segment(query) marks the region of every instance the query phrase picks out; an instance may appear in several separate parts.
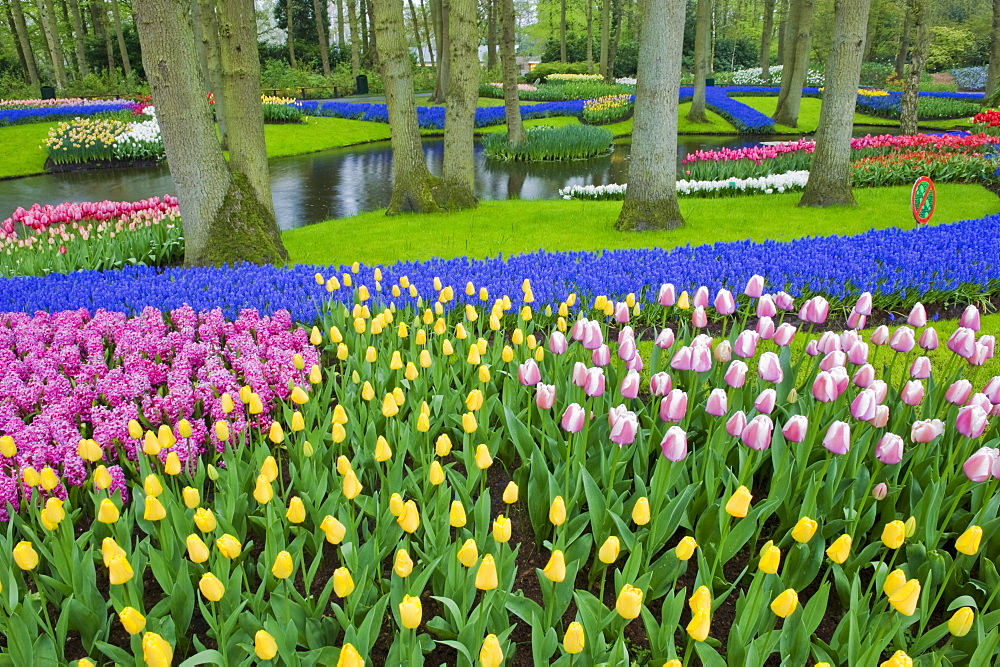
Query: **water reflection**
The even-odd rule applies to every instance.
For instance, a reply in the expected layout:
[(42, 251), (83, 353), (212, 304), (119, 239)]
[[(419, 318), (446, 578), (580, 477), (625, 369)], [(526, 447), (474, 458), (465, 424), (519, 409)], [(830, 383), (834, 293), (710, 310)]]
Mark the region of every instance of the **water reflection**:
[[(312, 154), (274, 159), (269, 162), (275, 208), (280, 227), (288, 229), (332, 218), (341, 218), (387, 206), (391, 192), (391, 150), (388, 141), (374, 144), (329, 150)], [(478, 143), (475, 149), (476, 194), (482, 199), (505, 199), (511, 197), (532, 200), (556, 199), (560, 188), (572, 185), (596, 185), (627, 182), (629, 142), (616, 144), (611, 155), (589, 160), (542, 163), (502, 163), (486, 160)], [(7, 217), (17, 207), (34, 203), (55, 204), (66, 201), (135, 200), (175, 192), (167, 167), (160, 166), (140, 169), (95, 171), (66, 174), (50, 174), (0, 182), (0, 217)], [(725, 136), (685, 136), (679, 140), (679, 156), (700, 149), (747, 146), (766, 139)], [(443, 142), (440, 138), (423, 141), (427, 162), (432, 173), (440, 174), (443, 160)]]

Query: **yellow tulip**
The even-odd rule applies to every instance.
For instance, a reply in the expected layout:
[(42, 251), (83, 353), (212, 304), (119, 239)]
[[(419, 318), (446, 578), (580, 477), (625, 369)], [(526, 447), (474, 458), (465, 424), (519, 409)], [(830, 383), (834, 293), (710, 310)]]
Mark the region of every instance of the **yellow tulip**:
[(479, 660), (482, 667), (500, 667), (503, 663), (504, 659), (504, 655), (498, 639), (495, 634), (489, 634), (484, 640), (479, 655)]
[(305, 429), (305, 425), (303, 416), (300, 411), (293, 411), (290, 427), (293, 432), (299, 432)]
[(342, 566), (336, 569), (333, 574), (333, 586), (335, 594), (341, 598), (345, 598), (353, 592), (355, 585), (351, 574), (347, 568)]
[(170, 667), (173, 657), (173, 651), (171, 647), (160, 635), (150, 632), (146, 632), (142, 639), (143, 659), (148, 667)]
[(287, 551), (283, 551), (278, 552), (273, 565), (271, 571), (274, 576), (279, 579), (286, 579), (292, 575), (294, 571), (294, 564), (291, 554)]
[(418, 417), (416, 425), (416, 428), (418, 432), (426, 433), (430, 428), (430, 424), (428, 415), (421, 413)]
[(195, 509), (200, 503), (200, 493), (198, 489), (188, 486), (183, 489), (182, 494), (183, 502), (188, 509)]
[(320, 528), (325, 533), (325, 537), (328, 542), (335, 545), (341, 543), (346, 534), (346, 527), (339, 520), (332, 516), (326, 515), (320, 524)]
[(512, 481), (506, 485), (502, 498), (504, 503), (509, 504), (517, 503), (519, 496), (519, 490), (518, 485)]
[(680, 659), (675, 658), (665, 662), (662, 667), (682, 667), (682, 663)]
[(983, 531), (980, 526), (974, 525), (968, 528), (956, 541), (955, 547), (958, 552), (967, 555), (974, 555), (979, 552)]
[(616, 602), (616, 612), (623, 618), (629, 620), (637, 618), (641, 612), (643, 600), (643, 592), (639, 589), (634, 587), (629, 584), (625, 584), (619, 593)]
[(776, 574), (780, 564), (781, 558), (781, 552), (778, 547), (769, 542), (762, 550), (758, 566), (761, 571), (770, 574)]
[(574, 621), (569, 624), (565, 633), (563, 643), (564, 650), (568, 653), (575, 655), (581, 653), (585, 647), (585, 638), (583, 626), (578, 622)]
[(322, 374), (320, 366), (318, 364), (314, 364), (311, 368), (309, 374), (308, 379), (310, 383), (314, 385), (319, 384), (322, 380)]
[(50, 491), (59, 485), (59, 478), (54, 469), (49, 466), (45, 466), (40, 473), (40, 486), (46, 491)]
[(415, 501), (409, 500), (404, 503), (403, 511), (397, 519), (398, 524), (405, 532), (413, 534), (419, 528), (420, 522), (419, 513)]
[(226, 558), (231, 560), (236, 558), (242, 553), (242, 545), (236, 537), (227, 533), (219, 537), (216, 541), (216, 545), (221, 554)]
[(889, 596), (889, 602), (897, 611), (906, 616), (911, 616), (915, 613), (916, 607), (919, 601), (921, 588), (919, 580), (914, 579), (910, 579)]
[(684, 536), (675, 548), (675, 554), (678, 559), (683, 561), (687, 561), (693, 556), (694, 552), (698, 545), (695, 539), (690, 536)]
[(747, 515), (752, 496), (749, 490), (744, 486), (740, 486), (733, 494), (727, 502), (725, 508), (726, 512), (730, 515), (736, 518), (742, 518)]
[(770, 607), (774, 614), (782, 618), (786, 618), (792, 614), (798, 606), (798, 597), (797, 592), (793, 589), (789, 588), (778, 595), (772, 602)]
[(555, 526), (560, 526), (566, 521), (567, 515), (566, 506), (563, 497), (560, 495), (555, 497), (550, 506), (549, 513), (549, 521)]
[(301, 405), (306, 404), (309, 400), (309, 395), (304, 389), (298, 386), (294, 386), (290, 395), (290, 398), (293, 403), (297, 405)]
[(477, 546), (474, 540), (470, 538), (466, 540), (457, 553), (457, 557), (460, 563), (469, 569), (474, 566), (478, 560), (479, 555)]
[(901, 569), (895, 569), (887, 575), (883, 585), (883, 591), (886, 596), (890, 596), (902, 587), (906, 583), (907, 579), (905, 572)]
[[(472, 413), (482, 408), (484, 401), (484, 397), (482, 391), (478, 389), (472, 389), (468, 394), (465, 400), (465, 405)], [(475, 348), (478, 352), (478, 348)]]
[(170, 427), (164, 424), (159, 427), (157, 437), (161, 449), (169, 449), (176, 443), (176, 439)]
[(494, 540), (499, 543), (507, 543), (511, 538), (512, 527), (511, 520), (503, 515), (498, 515), (493, 524), (493, 530), (492, 532)]
[(475, 457), (475, 462), (477, 467), (482, 470), (488, 469), (493, 463), (493, 459), (486, 444), (481, 444), (477, 446)]
[(544, 576), (551, 581), (558, 583), (564, 581), (566, 576), (566, 568), (564, 555), (561, 550), (556, 550), (551, 553), (550, 558), (543, 571)]
[(225, 593), (225, 585), (213, 574), (210, 572), (203, 574), (199, 582), (199, 588), (204, 597), (209, 600), (215, 602), (221, 600)]
[(827, 556), (835, 562), (841, 564), (846, 561), (850, 553), (852, 542), (851, 536), (847, 534), (842, 534), (826, 551)]
[(55, 530), (58, 525), (66, 516), (65, 510), (63, 507), (64, 501), (55, 497), (51, 497), (46, 500), (44, 508), (40, 514), (43, 525), (49, 531)]
[(609, 564), (614, 563), (617, 559), (620, 553), (620, 541), (618, 537), (614, 536), (609, 536), (602, 545), (599, 550), (599, 560), (604, 563)]
[(209, 556), (209, 549), (202, 539), (197, 534), (190, 534), (186, 539), (186, 543), (189, 559), (195, 563), (202, 563), (208, 560)]
[(679, 309), (690, 309), (690, 298), (686, 290), (681, 292), (676, 304)]
[(819, 527), (816, 521), (808, 517), (803, 516), (799, 519), (792, 531), (792, 536), (794, 540), (800, 543), (806, 543), (810, 541)]
[(415, 629), (420, 625), (422, 618), (422, 606), (420, 598), (408, 595), (405, 595), (399, 605), (399, 611), (402, 627), (409, 629)]
[(338, 474), (342, 475), (346, 475), (348, 472), (353, 470), (352, 464), (348, 458), (343, 455), (339, 455), (336, 461), (336, 467)]
[(137, 610), (130, 606), (126, 606), (119, 614), (120, 621), (125, 630), (131, 635), (137, 634), (145, 628), (146, 622), (146, 618)]
[(260, 469), (259, 474), (264, 476), (269, 483), (273, 483), (277, 478), (279, 474), (279, 470), (275, 458), (269, 455), (264, 460)]
[(192, 427), (190, 422), (186, 419), (182, 418), (177, 425), (178, 432), (181, 437), (187, 438), (191, 437), (192, 433)]
[(470, 434), (475, 433), (478, 428), (476, 417), (473, 412), (467, 412), (462, 415), (462, 426), (464, 431)]
[(113, 482), (113, 479), (107, 469), (104, 465), (100, 465), (95, 469), (94, 476), (94, 484), (97, 489), (105, 490), (109, 488)]
[(29, 571), (37, 567), (39, 561), (39, 557), (31, 542), (27, 541), (20, 541), (13, 549), (12, 554), (16, 565), (22, 570)]
[(507, 363), (511, 362), (514, 358), (514, 351), (509, 345), (505, 345), (502, 350), (501, 355), (502, 360)]
[(443, 458), (449, 455), (453, 447), (450, 437), (446, 434), (442, 434), (435, 440), (435, 452), (437, 456)]
[(263, 411), (263, 405), (259, 395), (255, 393), (252, 393), (249, 398), (248, 412), (252, 415), (261, 414)]
[(370, 382), (366, 380), (363, 384), (361, 390), (361, 397), (364, 401), (369, 402), (374, 399), (375, 393), (374, 389)]
[(491, 377), (489, 367), (485, 365), (480, 365), (478, 372), (478, 378), (481, 383), (485, 383), (489, 382)]
[(388, 502), (390, 513), (397, 518), (402, 514), (404, 507), (404, 502), (402, 496), (397, 492), (391, 495)]
[(162, 494), (163, 490), (161, 483), (157, 475), (153, 474), (149, 474), (144, 480), (143, 486), (145, 495), (148, 497), (153, 498), (157, 497)]
[(685, 628), (690, 637), (696, 641), (703, 642), (708, 638), (710, 631), (711, 618), (709, 612), (703, 610), (694, 613), (690, 622)]
[(713, 604), (711, 593), (707, 586), (703, 585), (696, 590), (689, 600), (689, 607), (693, 614), (700, 611), (710, 612)]
[(343, 425), (339, 424), (333, 424), (332, 429), (332, 438), (334, 442), (338, 444), (343, 442), (347, 438), (346, 430)]
[(222, 410), (224, 414), (230, 414), (235, 408), (235, 404), (233, 399), (229, 393), (224, 393), (220, 399), (220, 405)]
[(467, 516), (461, 501), (456, 500), (451, 503), (449, 517), (449, 522), (452, 527), (460, 528), (465, 526), (467, 522)]
[(34, 487), (39, 485), (41, 480), (39, 474), (32, 466), (27, 466), (22, 473), (22, 478), (25, 484), (30, 487)]
[(492, 590), (498, 588), (498, 576), (495, 561), (493, 555), (488, 554), (482, 557), (482, 562), (476, 574), (475, 583), (475, 587), (480, 590)]
[(969, 633), (975, 619), (975, 614), (972, 608), (965, 606), (957, 610), (948, 621), (947, 626), (951, 634), (957, 637), (963, 637)]
[(419, 353), (418, 358), (418, 362), (421, 367), (425, 369), (431, 367), (432, 363), (432, 358), (428, 350), (424, 349)]
[(182, 470), (182, 465), (179, 457), (176, 451), (170, 451), (167, 456), (164, 465), (164, 470), (166, 474), (173, 476), (179, 475)]
[(349, 470), (343, 479), (342, 490), (345, 497), (349, 500), (353, 499), (359, 495), (362, 491), (363, 487), (353, 470)]
[(258, 503), (263, 504), (270, 502), (273, 497), (273, 490), (271, 483), (265, 475), (261, 474), (257, 476), (253, 497), (254, 496)]
[(913, 667), (914, 662), (904, 651), (899, 650), (891, 656), (890, 659), (885, 661), (880, 664), (880, 667)]
[(254, 643), (254, 647), (255, 653), (259, 659), (267, 661), (276, 657), (278, 653), (278, 646), (273, 636), (262, 629), (255, 632)]
[(284, 435), (282, 427), (278, 422), (274, 421), (270, 425), (268, 433), (268, 437), (271, 442), (275, 444), (281, 444), (284, 440)]
[(895, 520), (885, 525), (881, 538), (882, 542), (890, 549), (898, 549), (904, 543), (906, 536), (905, 524), (899, 520)]
[(166, 517), (166, 511), (164, 507), (157, 497), (146, 497), (144, 505), (144, 513), (143, 518), (148, 521), (159, 521)]
[[(104, 453), (102, 448), (92, 439), (81, 439), (78, 445), (78, 455), (85, 460), (95, 462), (102, 459)], [(4, 436), (0, 441), (0, 453), (7, 451), (12, 451), (16, 454), (16, 447), (14, 446), (13, 439), (8, 436)], [(2, 442), (5, 438), (9, 440), (9, 445), (5, 446)]]
[(230, 431), (228, 423), (222, 419), (215, 422), (214, 429), (217, 439), (223, 442), (228, 441), (230, 437)]
[(286, 513), (286, 518), (292, 523), (298, 524), (303, 522), (306, 517), (306, 511), (303, 502), (299, 496), (294, 496), (290, 499), (288, 509)]
[(407, 362), (404, 373), (404, 377), (411, 382), (415, 380), (419, 377), (419, 372), (416, 365), (412, 362)]
[(431, 463), (428, 478), (430, 483), (435, 486), (442, 484), (446, 479), (444, 471), (439, 462), (435, 460)]
[(99, 522), (107, 524), (111, 524), (117, 522), (120, 516), (120, 512), (116, 505), (109, 499), (105, 498), (101, 502), (99, 506), (98, 517), (97, 516)]
[(103, 538), (101, 549), (103, 562), (106, 568), (110, 566), (111, 557), (118, 555), (124, 556), (126, 555), (124, 551), (117, 543), (114, 539), (110, 537)]
[(406, 549), (399, 549), (396, 554), (394, 561), (394, 571), (400, 578), (405, 578), (411, 574), (414, 566), (413, 562)]
[[(477, 346), (472, 346), (469, 351), (467, 356), (466, 363), (477, 366), (481, 364), (482, 361), (481, 354)], [(474, 410), (479, 408), (475, 408), (469, 407)], [(478, 391), (477, 389), (472, 391)]]
[(392, 451), (385, 437), (380, 435), (377, 439), (375, 448), (374, 457), (377, 462), (384, 462), (390, 459), (392, 455)]
[(215, 530), (217, 523), (215, 516), (211, 509), (203, 508), (198, 508), (195, 513), (194, 517), (194, 521), (196, 525), (204, 534)]
[(131, 419), (127, 424), (129, 436), (134, 439), (139, 440), (143, 435), (143, 430), (141, 426), (137, 420)]
[(390, 418), (399, 413), (399, 406), (392, 393), (387, 393), (384, 398), (381, 411), (386, 418)]
[(108, 562), (109, 580), (111, 584), (119, 585), (128, 582), (134, 576), (134, 572), (126, 556), (122, 554), (115, 554), (110, 557)]
[(648, 524), (650, 520), (650, 509), (648, 497), (640, 497), (636, 502), (633, 508), (632, 515), (633, 522), (640, 526)]

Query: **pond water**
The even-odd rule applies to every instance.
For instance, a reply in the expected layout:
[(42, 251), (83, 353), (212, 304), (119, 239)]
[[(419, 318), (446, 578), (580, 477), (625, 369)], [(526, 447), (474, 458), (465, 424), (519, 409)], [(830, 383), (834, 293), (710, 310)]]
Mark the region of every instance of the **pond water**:
[[(281, 229), (294, 228), (333, 218), (341, 218), (387, 206), (391, 191), (391, 149), (387, 141), (303, 155), (273, 159), (269, 162), (276, 215)], [(476, 193), (481, 199), (519, 198), (533, 200), (557, 199), (559, 189), (571, 185), (598, 185), (627, 182), (629, 142), (616, 144), (611, 155), (588, 160), (524, 164), (486, 161), (478, 142), (475, 149)], [(136, 200), (176, 192), (165, 164), (155, 167), (42, 175), (0, 182), (0, 219), (7, 217), (19, 206), (27, 207), (34, 203), (55, 204), (67, 201)], [(700, 149), (736, 148), (770, 140), (789, 140), (784, 137), (681, 136), (679, 140), (679, 157)], [(424, 149), (430, 171), (440, 174), (443, 157), (443, 141), (439, 139), (424, 140)]]

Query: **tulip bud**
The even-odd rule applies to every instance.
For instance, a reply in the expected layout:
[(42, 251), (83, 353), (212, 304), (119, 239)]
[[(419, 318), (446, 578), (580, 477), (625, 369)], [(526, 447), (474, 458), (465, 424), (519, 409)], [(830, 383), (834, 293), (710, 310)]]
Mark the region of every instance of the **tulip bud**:
[(408, 595), (404, 596), (398, 607), (402, 626), (408, 629), (415, 629), (420, 625), (422, 618), (422, 606), (420, 598)]
[(216, 545), (221, 554), (226, 558), (230, 560), (237, 558), (242, 553), (242, 545), (236, 537), (227, 533), (223, 535), (216, 540)]
[(488, 469), (493, 464), (493, 459), (486, 444), (481, 444), (477, 446), (475, 457), (475, 462), (477, 467), (482, 470)]
[(817, 521), (805, 516), (799, 519), (792, 531), (792, 536), (794, 540), (800, 543), (806, 543), (810, 541), (814, 535), (818, 527)]
[(146, 497), (144, 504), (144, 513), (143, 518), (148, 521), (159, 521), (166, 517), (166, 510), (157, 497)]
[(845, 563), (850, 553), (852, 542), (851, 536), (847, 534), (843, 534), (825, 551), (830, 559), (839, 564)]
[(439, 462), (435, 460), (431, 463), (428, 476), (429, 481), (432, 485), (436, 486), (441, 484), (445, 481), (446, 477), (443, 469)]
[(257, 631), (254, 637), (254, 647), (255, 653), (259, 659), (266, 661), (271, 660), (277, 656), (278, 651), (278, 647), (274, 637), (262, 629)]
[(744, 486), (740, 486), (733, 494), (727, 502), (725, 508), (726, 512), (732, 516), (738, 518), (742, 518), (747, 515), (752, 496), (749, 490)]
[(420, 522), (419, 513), (415, 501), (409, 500), (404, 503), (403, 510), (397, 520), (398, 525), (407, 533), (414, 533), (419, 527)]
[(148, 632), (143, 635), (142, 641), (143, 657), (147, 667), (170, 667), (173, 659), (173, 652), (172, 648), (159, 634)]
[(492, 590), (498, 588), (498, 578), (495, 561), (493, 555), (487, 553), (483, 558), (479, 568), (477, 571), (475, 581), (475, 587), (480, 590)]
[(326, 515), (320, 524), (320, 528), (325, 533), (325, 537), (328, 542), (335, 545), (341, 543), (346, 534), (346, 528), (339, 520), (332, 516)]
[(906, 616), (912, 616), (915, 612), (920, 596), (920, 582), (915, 579), (910, 579), (896, 590), (889, 596), (889, 602), (897, 611)]
[(566, 572), (566, 568), (564, 555), (561, 550), (556, 550), (551, 553), (550, 558), (543, 571), (544, 576), (551, 581), (558, 583), (565, 580)]
[(883, 482), (878, 484), (874, 487), (872, 491), (872, 495), (875, 500), (881, 500), (885, 498), (888, 491), (888, 486)]
[(963, 554), (972, 556), (978, 554), (983, 533), (981, 526), (973, 525), (968, 528), (962, 535), (957, 538), (955, 546), (957, 551)]
[(203, 574), (199, 582), (199, 588), (203, 596), (207, 599), (214, 602), (221, 600), (225, 593), (225, 585), (213, 574), (210, 572)]
[(351, 574), (347, 568), (342, 566), (336, 569), (333, 574), (333, 588), (336, 595), (341, 598), (345, 598), (353, 592), (355, 585)]
[(609, 564), (614, 563), (618, 558), (620, 551), (620, 542), (618, 537), (614, 536), (609, 536), (601, 546), (599, 552), (599, 560), (604, 563)]
[(364, 667), (365, 662), (355, 647), (352, 644), (348, 643), (342, 647), (339, 658), (337, 663), (337, 667)]
[(273, 491), (271, 483), (265, 475), (261, 474), (257, 476), (255, 488), (253, 495), (256, 501), (262, 505), (268, 503), (273, 497)]
[(680, 541), (675, 548), (675, 554), (678, 559), (683, 561), (687, 561), (693, 556), (694, 552), (698, 545), (694, 538), (690, 536), (686, 536), (680, 540)]
[(969, 633), (975, 618), (975, 614), (971, 607), (965, 606), (957, 610), (948, 621), (947, 626), (951, 634), (957, 637), (963, 637)]
[(509, 541), (511, 537), (512, 525), (510, 519), (503, 515), (499, 515), (493, 522), (493, 537), (496, 542), (501, 543), (505, 543)]
[(762, 550), (758, 566), (761, 571), (770, 574), (776, 574), (780, 564), (781, 556), (781, 550), (769, 541)]
[(413, 562), (406, 549), (399, 549), (395, 556), (393, 570), (400, 578), (405, 578), (411, 574), (414, 566)]
[(699, 611), (693, 614), (692, 619), (687, 626), (686, 629), (690, 637), (696, 641), (703, 642), (708, 638), (710, 630), (710, 613), (707, 611)]
[(651, 518), (649, 502), (648, 498), (644, 496), (639, 498), (633, 507), (632, 514), (632, 518), (633, 522), (640, 526), (648, 524)]
[(907, 580), (905, 572), (901, 569), (895, 569), (887, 575), (883, 584), (883, 591), (886, 596), (890, 596), (906, 583)]
[(210, 554), (207, 546), (201, 538), (195, 534), (190, 534), (186, 539), (186, 543), (189, 559), (195, 563), (202, 563), (208, 560)]
[(452, 527), (462, 527), (466, 525), (467, 521), (466, 513), (462, 504), (461, 501), (456, 500), (451, 503), (449, 519), (449, 522)]
[(906, 538), (911, 538), (915, 534), (916, 528), (916, 519), (913, 515), (906, 520), (904, 526), (905, 534)]
[(490, 634), (484, 640), (479, 655), (479, 661), (483, 667), (499, 667), (503, 664), (504, 656), (498, 639), (495, 634)]
[(188, 509), (195, 509), (200, 503), (200, 492), (196, 489), (192, 487), (185, 487), (182, 492), (183, 502)]
[(789, 588), (784, 591), (775, 598), (770, 607), (774, 614), (782, 618), (786, 618), (792, 614), (798, 606), (798, 599), (797, 592), (793, 589)]
[(623, 619), (630, 620), (637, 618), (641, 612), (643, 600), (643, 592), (639, 589), (634, 587), (629, 584), (625, 584), (619, 593), (616, 602), (616, 611)]
[(120, 512), (116, 505), (108, 498), (103, 498), (99, 506), (98, 517), (99, 523), (111, 524), (117, 522), (120, 516)]
[(505, 488), (502, 499), (507, 504), (512, 504), (518, 502), (519, 492), (519, 488), (515, 482), (511, 481)]
[(449, 455), (452, 449), (452, 442), (447, 434), (442, 434), (437, 439), (435, 443), (435, 452), (437, 456), (443, 458)]
[(560, 526), (565, 522), (567, 514), (565, 503), (561, 495), (555, 497), (550, 506), (549, 515), (549, 521), (555, 526)]
[(274, 576), (279, 579), (286, 579), (291, 576), (294, 571), (294, 565), (293, 560), (289, 552), (283, 550), (277, 554), (273, 565), (271, 571)]
[(353, 470), (348, 470), (347, 475), (344, 475), (342, 486), (342, 491), (345, 497), (350, 500), (358, 496), (361, 492), (364, 489)]
[(39, 557), (31, 542), (27, 541), (20, 541), (13, 549), (12, 554), (16, 565), (22, 570), (27, 571), (32, 570), (38, 565)]
[(146, 622), (146, 618), (137, 610), (130, 606), (126, 606), (119, 614), (120, 621), (125, 630), (131, 635), (137, 634), (145, 628)]
[(195, 513), (194, 517), (194, 521), (196, 525), (204, 534), (215, 530), (217, 523), (216, 519), (212, 510), (205, 508), (198, 508)]

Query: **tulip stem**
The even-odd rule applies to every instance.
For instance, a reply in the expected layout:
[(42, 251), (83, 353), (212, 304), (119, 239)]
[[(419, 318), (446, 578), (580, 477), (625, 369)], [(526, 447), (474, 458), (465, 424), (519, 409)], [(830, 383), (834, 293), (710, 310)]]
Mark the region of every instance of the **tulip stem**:
[(602, 605), (604, 604), (605, 587), (607, 576), (607, 566), (604, 566), (602, 569), (599, 597)]
[(955, 499), (941, 526), (940, 530), (938, 530), (931, 548), (937, 548), (937, 544), (943, 535), (948, 524), (955, 512), (959, 503), (962, 499), (971, 483), (971, 479), (966, 479), (959, 492), (955, 495)]
[(692, 647), (694, 642), (694, 640), (689, 637), (686, 643), (683, 660), (683, 666), (686, 667), (689, 665), (691, 654)]
[(918, 635), (922, 635), (928, 621), (934, 610), (940, 601), (944, 593), (945, 589), (953, 574), (957, 565), (958, 561), (962, 556), (960, 552), (953, 560), (943, 580), (938, 585), (938, 591), (930, 607), (926, 610), (926, 614), (921, 614)]

